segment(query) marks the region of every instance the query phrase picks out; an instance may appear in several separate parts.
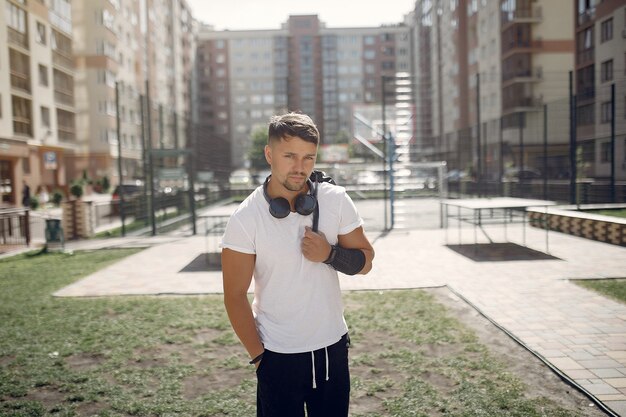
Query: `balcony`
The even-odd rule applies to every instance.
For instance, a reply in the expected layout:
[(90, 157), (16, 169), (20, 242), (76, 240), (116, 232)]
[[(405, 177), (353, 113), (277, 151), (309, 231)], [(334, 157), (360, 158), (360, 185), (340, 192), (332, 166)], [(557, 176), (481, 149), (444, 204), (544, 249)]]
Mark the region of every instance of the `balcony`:
[(30, 94), (31, 90), (29, 78), (28, 74), (23, 73), (16, 70), (11, 69), (10, 73), (11, 85), (12, 88)]
[(578, 14), (577, 24), (579, 25), (583, 25), (595, 19), (595, 8), (590, 8), (581, 13)]
[(29, 49), (28, 42), (28, 37), (27, 33), (22, 33), (10, 27), (7, 27), (8, 38), (8, 42), (16, 45), (22, 48), (27, 50)]
[(514, 113), (532, 111), (536, 111), (540, 109), (543, 105), (543, 97), (516, 97), (513, 99), (503, 99), (503, 114), (510, 114)]
[(22, 136), (32, 137), (32, 120), (26, 117), (14, 116), (13, 119), (13, 124), (14, 134)]
[(507, 25), (518, 23), (539, 23), (543, 21), (542, 11), (541, 7), (536, 7), (532, 9), (522, 9), (511, 11), (507, 11), (501, 12), (501, 19), (502, 29), (504, 30)]
[(69, 56), (59, 52), (58, 50), (53, 50), (52, 59), (53, 57), (53, 64), (67, 70), (74, 71), (74, 63), (73, 59)]
[(501, 47), (502, 53), (502, 59), (505, 59), (511, 55), (515, 53), (526, 53), (533, 52), (538, 49), (542, 48), (543, 44), (543, 39), (538, 38), (534, 40), (519, 39), (515, 39), (507, 42), (503, 38)]
[(585, 87), (579, 88), (577, 92), (576, 93), (576, 97), (579, 102), (584, 101), (591, 100), (595, 98), (595, 86), (588, 86), (590, 87)]
[(516, 83), (539, 82), (543, 80), (543, 67), (537, 67), (533, 69), (527, 68), (520, 68), (516, 70), (507, 72), (503, 74), (503, 87)]
[(76, 141), (76, 133), (74, 128), (73, 127), (65, 126), (59, 126), (57, 130), (59, 140), (61, 141), (68, 142), (72, 142)]
[(60, 104), (72, 107), (74, 106), (74, 100), (73, 91), (59, 88), (55, 88), (54, 93), (55, 102), (59, 104)]
[(576, 62), (577, 66), (585, 66), (585, 65), (594, 63), (594, 56), (595, 48), (592, 47), (578, 52), (576, 55)]

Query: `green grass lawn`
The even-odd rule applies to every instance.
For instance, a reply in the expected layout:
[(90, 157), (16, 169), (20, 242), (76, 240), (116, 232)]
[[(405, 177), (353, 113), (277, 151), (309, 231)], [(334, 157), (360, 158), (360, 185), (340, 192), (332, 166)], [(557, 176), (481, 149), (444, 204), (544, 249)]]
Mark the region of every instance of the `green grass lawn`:
[(620, 301), (626, 304), (626, 278), (622, 279), (579, 280), (572, 281), (581, 286), (593, 290), (606, 296)]
[[(255, 378), (245, 353), (230, 328), (220, 296), (78, 298), (72, 299), (51, 297), (52, 293), (84, 276), (135, 252), (137, 250), (103, 250), (68, 254), (21, 255), (0, 262), (0, 416), (255, 416)], [(534, 394), (482, 344), (474, 333), (458, 321), (430, 295), (423, 291), (347, 292), (345, 299), (353, 346), (351, 350), (353, 416), (520, 416), (584, 416), (583, 411), (566, 408), (541, 394)]]

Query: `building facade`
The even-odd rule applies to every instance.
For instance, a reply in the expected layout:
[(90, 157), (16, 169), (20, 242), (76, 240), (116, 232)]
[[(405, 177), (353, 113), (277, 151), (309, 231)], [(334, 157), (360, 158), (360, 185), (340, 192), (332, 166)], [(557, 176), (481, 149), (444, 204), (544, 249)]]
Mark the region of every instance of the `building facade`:
[(0, 205), (20, 205), (24, 184), (28, 185), (33, 196), (43, 185), (50, 191), (57, 188), (64, 189), (67, 184), (65, 160), (76, 144), (74, 80), (75, 72), (73, 57), (73, 37), (71, 8), (68, 0), (39, 1), (5, 0), (0, 11)]
[(574, 1), (574, 17), (576, 24), (576, 65), (575, 79), (577, 142), (581, 150), (583, 162), (577, 175), (598, 178), (610, 178), (612, 171), (615, 179), (626, 181), (626, 5), (619, 0), (589, 1)]
[[(144, 177), (143, 168), (147, 148), (182, 149), (186, 147), (191, 120), (192, 76), (195, 42), (195, 23), (185, 0), (98, 0), (86, 2), (74, 0), (72, 5), (74, 14), (76, 42), (75, 52), (77, 67), (80, 77), (76, 82), (79, 144), (67, 169), (75, 177), (85, 171), (90, 179), (107, 176), (114, 185), (120, 181), (117, 163), (120, 148), (122, 153), (122, 175), (126, 180)], [(168, 162), (177, 166), (176, 157)], [(164, 167), (168, 161), (160, 161), (159, 165)], [(149, 119), (151, 124), (150, 129), (145, 128)]]
[[(421, 85), (415, 106), (428, 118), (423, 118), (417, 132), (423, 132), (424, 149), (430, 159), (448, 160), (448, 167), (496, 181), (507, 168), (544, 166), (540, 148), (543, 138), (544, 103), (556, 103), (551, 111), (567, 110), (567, 99), (569, 95), (568, 74), (573, 68), (574, 51), (573, 20), (558, 18), (572, 9), (572, 4), (566, 2), (519, 0), (501, 0), (497, 2), (482, 0), (417, 0), (413, 32), (419, 49), (415, 50), (416, 75)], [(569, 133), (561, 120), (548, 127), (548, 134), (555, 145), (550, 148), (551, 172), (559, 171), (567, 160), (566, 149)]]
[[(207, 25), (199, 31), (197, 61), (198, 86), (199, 152), (202, 156), (200, 163), (203, 169), (214, 171), (218, 177), (246, 165), (247, 154), (250, 148), (250, 133), (256, 129), (265, 128), (271, 115), (287, 111), (300, 111), (310, 115), (320, 130), (323, 144), (347, 143), (351, 139), (354, 125), (354, 104), (367, 104), (380, 107), (382, 95), (382, 77), (411, 72), (410, 30), (405, 24), (367, 28), (328, 28), (314, 15), (290, 16), (281, 29), (256, 31), (215, 31)], [(380, 125), (380, 118), (372, 123)]]

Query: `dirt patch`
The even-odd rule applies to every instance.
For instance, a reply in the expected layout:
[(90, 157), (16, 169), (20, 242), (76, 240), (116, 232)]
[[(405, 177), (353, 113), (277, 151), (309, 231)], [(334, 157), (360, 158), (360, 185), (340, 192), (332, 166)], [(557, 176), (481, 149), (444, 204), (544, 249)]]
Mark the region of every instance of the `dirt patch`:
[(193, 400), (207, 394), (208, 391), (216, 389), (221, 390), (227, 390), (239, 386), (245, 379), (254, 377), (250, 369), (237, 369), (233, 370), (212, 372), (210, 375), (193, 375), (184, 379), (183, 384), (183, 397), (188, 400)]
[(526, 349), (521, 346), (447, 288), (434, 288), (425, 290), (434, 296), (437, 301), (445, 306), (452, 315), (462, 323), (474, 331), (482, 344), (486, 346), (493, 356), (505, 364), (507, 370), (518, 377), (527, 387), (527, 394), (532, 397), (545, 397), (564, 407), (583, 409), (588, 417), (603, 417), (607, 415), (595, 406), (588, 406), (593, 403), (583, 394), (563, 381), (543, 363)]
[(64, 399), (67, 394), (65, 394), (54, 389), (46, 387), (40, 387), (35, 390), (29, 392), (24, 398), (25, 400), (38, 401), (42, 403), (46, 406), (61, 403)]
[(97, 368), (106, 359), (101, 355), (77, 354), (67, 357), (65, 360), (69, 367), (77, 371), (82, 371), (91, 370)]

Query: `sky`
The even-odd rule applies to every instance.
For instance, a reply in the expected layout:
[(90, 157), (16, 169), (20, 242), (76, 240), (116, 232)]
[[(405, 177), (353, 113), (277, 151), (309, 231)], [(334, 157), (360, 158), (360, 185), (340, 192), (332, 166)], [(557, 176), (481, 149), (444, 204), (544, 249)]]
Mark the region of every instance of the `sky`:
[(322, 22), (329, 28), (344, 27), (376, 27), (382, 24), (395, 24), (403, 21), (403, 16), (413, 9), (415, 0), (376, 0), (372, 1), (340, 0), (186, 0), (194, 16), (200, 22), (215, 26), (215, 30), (270, 29), (280, 29), (282, 23), (286, 22), (289, 15), (298, 14), (317, 14)]

